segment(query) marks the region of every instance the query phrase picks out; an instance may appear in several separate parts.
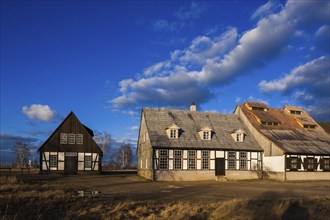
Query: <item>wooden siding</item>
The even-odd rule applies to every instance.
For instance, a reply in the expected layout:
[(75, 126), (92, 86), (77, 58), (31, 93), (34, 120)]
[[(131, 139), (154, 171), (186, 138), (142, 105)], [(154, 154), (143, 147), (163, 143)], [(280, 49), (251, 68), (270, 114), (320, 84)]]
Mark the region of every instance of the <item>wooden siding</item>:
[[(74, 114), (72, 111), (67, 117), (60, 125), (43, 145), (42, 145), (38, 151), (43, 152), (47, 151), (48, 152), (88, 152), (93, 153), (93, 152), (102, 154), (102, 151), (96, 143), (92, 137), (90, 133)], [(60, 144), (60, 133), (68, 133), (83, 134), (83, 144)]]

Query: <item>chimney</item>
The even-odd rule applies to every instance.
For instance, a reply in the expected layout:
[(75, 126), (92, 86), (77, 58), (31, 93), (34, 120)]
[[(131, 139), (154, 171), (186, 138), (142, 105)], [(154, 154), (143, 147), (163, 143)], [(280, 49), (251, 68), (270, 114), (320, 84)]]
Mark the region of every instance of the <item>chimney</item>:
[(193, 102), (190, 107), (190, 111), (192, 112), (196, 112), (196, 108), (197, 110), (195, 102)]

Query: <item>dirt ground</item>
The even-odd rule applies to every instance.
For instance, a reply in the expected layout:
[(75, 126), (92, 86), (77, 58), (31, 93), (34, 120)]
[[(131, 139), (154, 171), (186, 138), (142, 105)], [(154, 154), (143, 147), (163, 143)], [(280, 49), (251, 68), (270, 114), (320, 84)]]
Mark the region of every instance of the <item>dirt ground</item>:
[(28, 175), (20, 177), (30, 183), (42, 184), (51, 183), (78, 191), (99, 191), (101, 196), (118, 200), (128, 199), (134, 201), (150, 200), (155, 201), (159, 200), (164, 201), (213, 201), (230, 199), (235, 198), (244, 198), (248, 199), (253, 198), (258, 198), (263, 199), (267, 198), (274, 199), (301, 198), (330, 198), (330, 181), (313, 181), (285, 182), (265, 180), (245, 181), (221, 181), (185, 182), (152, 182), (140, 177), (134, 172), (114, 172), (101, 175), (74, 175), (70, 176), (62, 175)]

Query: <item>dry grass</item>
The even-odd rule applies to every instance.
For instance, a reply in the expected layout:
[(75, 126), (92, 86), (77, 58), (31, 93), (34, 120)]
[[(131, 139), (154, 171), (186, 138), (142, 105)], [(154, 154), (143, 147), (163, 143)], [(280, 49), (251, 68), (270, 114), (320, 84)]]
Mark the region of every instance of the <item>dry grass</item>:
[(132, 201), (126, 200), (122, 201), (107, 197), (77, 197), (75, 189), (62, 189), (58, 186), (54, 184), (26, 184), (21, 182), (15, 177), (0, 177), (0, 220), (9, 219), (145, 219), (149, 220), (156, 219), (245, 219), (326, 219), (330, 214), (330, 198), (298, 199), (280, 199), (276, 200), (266, 199), (235, 199), (220, 201), (211, 201), (207, 203), (198, 201), (192, 202), (180, 201), (176, 202), (148, 201)]

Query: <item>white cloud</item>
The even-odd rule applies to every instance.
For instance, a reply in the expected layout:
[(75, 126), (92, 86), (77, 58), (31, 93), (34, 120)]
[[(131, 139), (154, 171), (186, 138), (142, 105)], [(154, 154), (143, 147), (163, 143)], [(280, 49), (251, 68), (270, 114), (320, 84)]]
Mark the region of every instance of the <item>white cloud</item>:
[(182, 20), (187, 20), (199, 18), (207, 9), (207, 5), (203, 2), (196, 2), (192, 1), (190, 7), (181, 7), (178, 11), (174, 13), (176, 17)]
[(268, 82), (266, 81), (262, 81), (258, 84), (262, 92), (268, 93), (279, 92), (290, 97), (291, 102), (301, 103), (313, 117), (315, 117), (319, 120), (328, 120), (330, 115), (330, 98), (329, 100), (330, 92), (330, 58), (323, 56), (308, 62), (295, 68), (289, 73), (278, 79), (273, 80)]
[(268, 2), (261, 6), (252, 14), (251, 19), (255, 19), (257, 18), (264, 17), (274, 12), (276, 9), (281, 8), (281, 5), (273, 1), (268, 1)]
[(132, 126), (130, 129), (134, 131), (135, 131), (139, 130), (139, 126)]
[(48, 105), (32, 104), (30, 107), (26, 106), (25, 105), (22, 109), (23, 114), (24, 114), (31, 119), (36, 119), (42, 121), (50, 121), (54, 118), (55, 114), (55, 111), (51, 109)]
[[(218, 86), (226, 83), (241, 74), (247, 73), (264, 66), (268, 62), (274, 59), (283, 49), (288, 47), (288, 43), (297, 31), (303, 32), (305, 27), (322, 22), (329, 17), (329, 13), (323, 9), (329, 6), (329, 2), (293, 1), (288, 1), (279, 13), (268, 14), (259, 20), (255, 28), (246, 31), (238, 41), (238, 35), (236, 28), (231, 28), (217, 37), (201, 36), (196, 37), (187, 48), (180, 50), (174, 50), (171, 54), (170, 59), (158, 63), (148, 68), (144, 72), (144, 77), (140, 79), (130, 79), (124, 80), (119, 83), (119, 89), (122, 94), (110, 101), (114, 109), (136, 108), (136, 106), (144, 106), (148, 105), (157, 106), (189, 106), (191, 101), (195, 101), (199, 104), (205, 103), (213, 97), (212, 86)], [(266, 82), (262, 82), (260, 86), (265, 85)]]
[(283, 93), (289, 92), (294, 89), (302, 87), (308, 87), (314, 90), (324, 91), (328, 91), (330, 80), (329, 69), (330, 71), (330, 61), (329, 57), (323, 56), (299, 66), (294, 69), (288, 74), (279, 79), (274, 80), (269, 82), (265, 81), (261, 81), (259, 84), (261, 91), (267, 93), (277, 91)]

